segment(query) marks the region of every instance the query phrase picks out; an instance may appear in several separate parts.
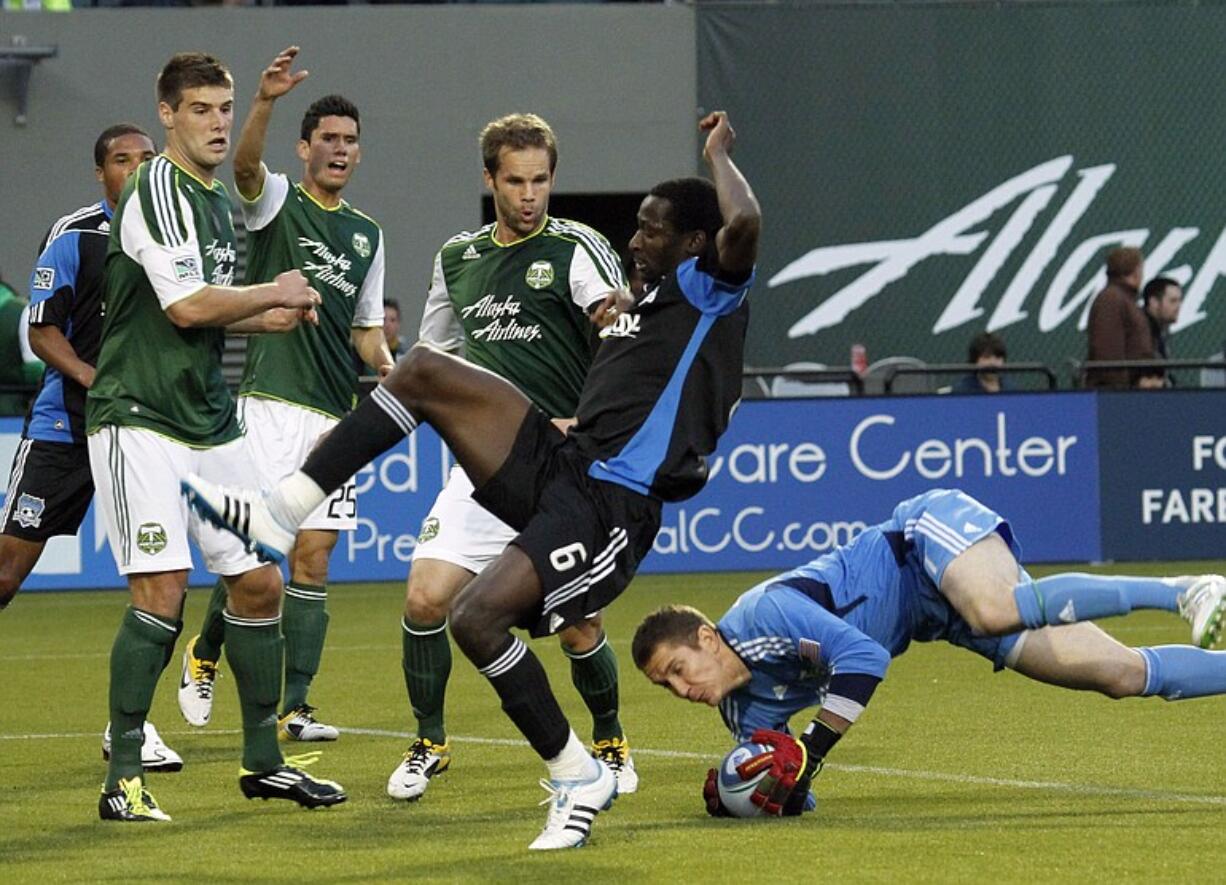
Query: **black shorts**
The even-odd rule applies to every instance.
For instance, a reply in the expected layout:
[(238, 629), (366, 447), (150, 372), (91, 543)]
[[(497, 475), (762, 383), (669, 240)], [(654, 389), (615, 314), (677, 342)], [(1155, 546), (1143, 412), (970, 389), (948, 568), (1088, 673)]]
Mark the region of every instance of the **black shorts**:
[(48, 442), (23, 438), (20, 442), (12, 465), (7, 495), (2, 512), (3, 522), (0, 533), (35, 542), (44, 542), (55, 536), (76, 534), (92, 500), (94, 488), (86, 444)]
[(590, 464), (542, 412), (533, 408), (523, 421), (507, 461), (492, 478), (473, 494), (475, 500), (520, 533), (511, 543), (523, 550), (533, 562), (544, 592), (539, 608), (518, 624), (536, 637), (548, 635), (605, 607), (624, 590), (651, 547), (661, 522), (661, 502), (621, 486), (592, 478), (586, 473)]

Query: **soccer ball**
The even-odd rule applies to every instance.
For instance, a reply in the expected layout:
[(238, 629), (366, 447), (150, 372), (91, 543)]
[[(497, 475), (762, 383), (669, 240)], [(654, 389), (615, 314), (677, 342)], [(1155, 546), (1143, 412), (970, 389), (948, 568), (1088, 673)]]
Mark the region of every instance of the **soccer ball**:
[(725, 756), (717, 773), (717, 787), (721, 803), (731, 816), (739, 818), (749, 818), (763, 816), (763, 810), (751, 802), (750, 797), (763, 777), (767, 774), (767, 768), (747, 780), (742, 780), (737, 771), (739, 765), (754, 757), (772, 750), (770, 745), (746, 741), (737, 745)]

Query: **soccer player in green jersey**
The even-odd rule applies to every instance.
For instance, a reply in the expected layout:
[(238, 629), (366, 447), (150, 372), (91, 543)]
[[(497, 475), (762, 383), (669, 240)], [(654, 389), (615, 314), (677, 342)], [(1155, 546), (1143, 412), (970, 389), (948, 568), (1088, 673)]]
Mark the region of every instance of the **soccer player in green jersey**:
[(315, 321), (319, 296), (297, 270), (262, 285), (233, 287), (236, 252), (228, 194), (214, 174), (228, 154), (233, 108), (233, 82), (227, 69), (215, 58), (196, 52), (173, 56), (157, 77), (158, 116), (166, 131), (166, 152), (141, 165), (125, 187), (112, 219), (106, 266), (106, 309), (95, 379), (86, 399), (86, 431), (91, 469), (117, 568), (127, 577), (131, 599), (112, 648), (110, 664), (111, 754), (98, 808), (102, 819), (129, 822), (169, 821), (143, 784), (141, 761), (142, 730), (160, 674), (174, 652), (191, 561), (187, 534), (194, 537), (208, 569), (224, 577), (229, 588), (227, 649), (242, 708), (244, 742), (239, 787), (248, 798), (286, 798), (308, 807), (336, 804), (347, 798), (339, 784), (310, 777), (279, 751), (276, 728), (283, 650), (280, 626), (282, 587), (278, 569), (260, 563), (239, 544), (188, 514), (179, 497), (179, 481), (193, 471), (257, 481), (221, 371), (225, 329), (247, 332), (292, 330), (302, 320)]
[[(383, 334), (384, 243), (380, 226), (348, 204), (341, 195), (360, 159), (358, 109), (343, 97), (328, 95), (311, 104), (303, 119), (296, 153), (303, 162), (302, 181), (292, 186), (285, 175), (271, 173), (262, 162), (267, 129), (275, 102), (308, 76), (292, 69), (299, 48), (292, 46), (282, 51), (263, 72), (257, 94), (239, 137), (234, 162), (236, 183), (249, 235), (247, 282), (261, 284), (292, 268), (302, 271), (321, 296), (318, 325), (301, 325), (284, 335), (260, 335), (250, 339), (239, 404), (248, 442), (263, 476), (272, 479), (290, 474), (302, 464), (318, 439), (351, 410), (356, 377), (350, 347), (383, 378), (394, 364)], [(306, 694), (320, 663), (329, 615), (325, 608), (329, 558), (341, 531), (356, 528), (355, 484), (351, 478), (303, 524), (289, 558), (290, 580), (286, 588), (281, 624), (285, 640), (285, 680), (279, 724), (285, 738), (303, 741), (336, 741), (339, 730), (316, 720)], [(209, 722), (216, 669), (226, 632), (224, 583), (217, 583), (202, 630), (185, 649), (179, 696), (180, 709), (190, 725), (203, 726)]]
[[(619, 259), (604, 237), (585, 225), (547, 215), (557, 158), (556, 138), (548, 123), (535, 114), (513, 114), (490, 122), (480, 135), (485, 185), (493, 196), (496, 222), (449, 239), (437, 255), (419, 340), (454, 354), (463, 351), (468, 360), (513, 382), (538, 407), (564, 425), (575, 411), (597, 338), (588, 316), (611, 291), (627, 287)], [(451, 761), (444, 723), (444, 696), (452, 662), (445, 621), (455, 596), (501, 554), (518, 533), (472, 499), (473, 483), (458, 464), (425, 520), (409, 576), (403, 623), (403, 670), (412, 710), (417, 720), (417, 737), (388, 781), (387, 792), (394, 798), (413, 800), (423, 795), (431, 777), (447, 769)], [(593, 754), (605, 761), (617, 777), (619, 793), (635, 792), (638, 780), (618, 715), (618, 673), (616, 656), (604, 635), (598, 613), (558, 631), (563, 650), (571, 662), (572, 680), (593, 716)]]

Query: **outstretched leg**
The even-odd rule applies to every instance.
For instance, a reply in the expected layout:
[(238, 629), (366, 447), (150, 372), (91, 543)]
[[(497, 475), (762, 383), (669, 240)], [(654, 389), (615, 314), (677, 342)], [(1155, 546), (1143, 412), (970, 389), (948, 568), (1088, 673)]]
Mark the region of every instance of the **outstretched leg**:
[(411, 433), (419, 423), (427, 422), (441, 435), (478, 489), (504, 464), (531, 403), (517, 388), (497, 375), (420, 343), (399, 361), (391, 374), (323, 439), (298, 472), (280, 482), (270, 499), (270, 506), (279, 520), (296, 527), (322, 500), (366, 464)]
[(1035, 680), (1071, 689), (1095, 691), (1112, 698), (1156, 695), (1168, 700), (1188, 699), (1226, 693), (1226, 652), (1212, 652), (1189, 646), (1172, 645), (1152, 647), (1128, 648), (1089, 622), (1071, 625), (1026, 631), (1017, 660), (1010, 665), (1012, 669)]
[(1166, 578), (1154, 578), (1065, 573), (1032, 580), (1020, 567), (1011, 550), (999, 534), (990, 534), (972, 544), (949, 563), (940, 579), (940, 591), (978, 635), (1003, 635), (1025, 629), (1061, 625), (1127, 614), (1135, 609), (1155, 609), (1181, 613), (1193, 623), (1194, 643), (1208, 645), (1217, 638), (1226, 606), (1226, 581), (1217, 576)]

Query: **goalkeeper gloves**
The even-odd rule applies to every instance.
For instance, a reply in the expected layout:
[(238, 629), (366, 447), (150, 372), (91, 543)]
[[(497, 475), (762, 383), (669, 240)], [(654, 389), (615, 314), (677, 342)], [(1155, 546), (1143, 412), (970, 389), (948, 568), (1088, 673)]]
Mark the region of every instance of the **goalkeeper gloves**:
[(710, 768), (708, 772), (702, 790), (703, 797), (708, 815), (715, 817), (730, 817), (731, 815), (721, 802), (718, 790), (718, 775), (715, 768)]
[(814, 719), (799, 740), (783, 732), (761, 729), (751, 736), (752, 741), (772, 745), (772, 751), (750, 759), (738, 766), (738, 773), (745, 779), (767, 769), (766, 773), (749, 799), (769, 815), (798, 815), (804, 810), (812, 780), (821, 770), (826, 755), (842, 735), (820, 719)]

